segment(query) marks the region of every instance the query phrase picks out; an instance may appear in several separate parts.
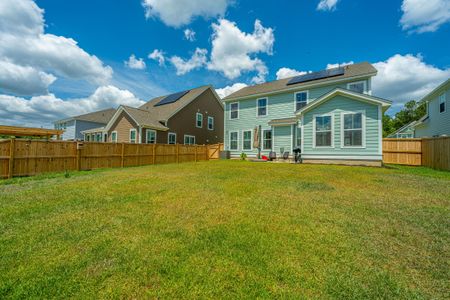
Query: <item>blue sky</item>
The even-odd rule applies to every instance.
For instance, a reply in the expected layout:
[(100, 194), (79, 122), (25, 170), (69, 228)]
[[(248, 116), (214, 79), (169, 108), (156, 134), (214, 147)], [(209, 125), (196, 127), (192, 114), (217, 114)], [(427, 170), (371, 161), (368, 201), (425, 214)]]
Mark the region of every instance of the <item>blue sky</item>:
[[(243, 0), (120, 0), (110, 1), (6, 0), (0, 8), (0, 43), (15, 39), (15, 46), (0, 46), (0, 117), (10, 123), (25, 125), (47, 125), (54, 119), (120, 104), (136, 105), (153, 97), (210, 83), (223, 95), (247, 84), (259, 83), (307, 71), (325, 69), (327, 65), (366, 61), (373, 63), (380, 73), (374, 81), (373, 94), (395, 101), (392, 114), (407, 100), (419, 98), (450, 76), (450, 0), (414, 0), (366, 1), (344, 0), (263, 1)], [(39, 52), (22, 48), (38, 47)]]

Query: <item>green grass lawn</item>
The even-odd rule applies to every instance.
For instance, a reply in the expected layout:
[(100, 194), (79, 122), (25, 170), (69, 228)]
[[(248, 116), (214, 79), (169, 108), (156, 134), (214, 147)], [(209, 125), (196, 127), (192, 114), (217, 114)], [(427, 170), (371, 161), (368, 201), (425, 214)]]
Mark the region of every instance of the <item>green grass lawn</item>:
[(398, 167), (380, 168), (256, 163), (236, 161), (215, 161), (72, 173), (69, 177), (59, 174), (0, 181), (0, 298), (298, 298), (359, 298), (448, 299), (450, 292), (450, 173), (421, 168)]

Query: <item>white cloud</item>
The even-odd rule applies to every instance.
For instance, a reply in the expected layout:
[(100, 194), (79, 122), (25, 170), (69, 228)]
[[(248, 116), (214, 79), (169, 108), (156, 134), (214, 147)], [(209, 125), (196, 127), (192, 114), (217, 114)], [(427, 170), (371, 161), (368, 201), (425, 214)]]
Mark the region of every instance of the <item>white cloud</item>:
[(154, 60), (158, 61), (159, 65), (161, 66), (165, 64), (165, 56), (163, 51), (162, 50), (154, 49), (154, 51), (148, 55), (149, 58)]
[(53, 94), (32, 97), (28, 99), (20, 97), (4, 95), (0, 95), (0, 119), (8, 124), (13, 124), (29, 126), (49, 126), (53, 121), (67, 117), (86, 113), (112, 107), (116, 107), (121, 104), (132, 106), (137, 106), (141, 105), (145, 102), (137, 98), (129, 90), (121, 90), (114, 86), (100, 86), (93, 94), (86, 98), (82, 98), (65, 100), (58, 98)]
[(129, 58), (129, 60), (124, 62), (126, 66), (132, 69), (142, 70), (146, 68), (146, 65), (142, 58), (136, 58), (136, 57), (133, 53)]
[(302, 71), (297, 71), (297, 70), (284, 67), (282, 68), (280, 68), (276, 73), (276, 79), (278, 80), (296, 76), (303, 75), (307, 73), (308, 72)]
[[(2, 0), (0, 4), (0, 56), (2, 60), (15, 65), (13, 68), (22, 70), (22, 74), (41, 74), (41, 84), (36, 84), (36, 76), (32, 76), (35, 80), (35, 89), (28, 88), (29, 95), (43, 92), (43, 86), (48, 85), (55, 80), (48, 74), (50, 73), (72, 79), (82, 79), (97, 84), (104, 84), (108, 82), (113, 72), (111, 68), (105, 65), (95, 56), (89, 54), (79, 47), (75, 40), (68, 38), (45, 33), (43, 11), (32, 0)], [(0, 86), (15, 87), (18, 79), (9, 77), (1, 77)], [(24, 92), (23, 88), (16, 90), (18, 94)], [(23, 86), (29, 82), (22, 82)]]
[(216, 89), (216, 91), (220, 98), (223, 98), (243, 88), (247, 86), (247, 84), (243, 83), (236, 83), (232, 85), (224, 87), (225, 88)]
[(329, 69), (341, 67), (354, 64), (353, 60), (348, 62), (338, 63), (331, 64), (327, 64), (326, 69)]
[(195, 41), (196, 37), (195, 39), (196, 32), (191, 29), (188, 28), (184, 30), (184, 33), (185, 39), (192, 42), (193, 41)]
[(143, 0), (142, 4), (145, 10), (145, 14), (147, 18), (156, 17), (162, 20), (167, 26), (178, 27), (189, 24), (196, 17), (200, 16), (206, 19), (213, 17), (222, 16), (225, 14), (227, 7), (231, 4), (232, 0), (213, 0), (215, 1), (207, 0)]
[(28, 66), (22, 66), (6, 61), (0, 60), (0, 91), (18, 94), (21, 95), (44, 94), (48, 93), (48, 86), (52, 84), (56, 79), (56, 77), (52, 75)]
[(224, 74), (228, 79), (234, 79), (240, 76), (243, 72), (256, 71), (257, 75), (251, 81), (258, 83), (263, 82), (267, 73), (267, 67), (261, 59), (254, 57), (255, 54), (260, 53), (272, 54), (273, 45), (275, 40), (272, 28), (264, 28), (259, 20), (255, 20), (254, 32), (250, 34), (241, 31), (236, 24), (225, 19), (221, 19), (218, 23), (213, 24), (212, 46), (210, 63), (208, 65), (208, 69), (218, 71)]
[(450, 22), (450, 0), (404, 0), (401, 7), (403, 14), (400, 21), (403, 30), (420, 33), (427, 32), (433, 32), (439, 29), (440, 26), (446, 23)]
[(317, 10), (327, 11), (331, 11), (336, 9), (336, 7), (338, 0), (321, 0), (318, 5), (317, 8)]
[(178, 56), (174, 56), (170, 58), (170, 62), (174, 65), (177, 71), (176, 74), (179, 75), (183, 75), (195, 69), (201, 68), (203, 66), (207, 64), (207, 55), (208, 51), (205, 49), (196, 48), (195, 52), (189, 60), (184, 60)]
[(415, 56), (411, 54), (404, 55), (396, 54), (385, 61), (374, 63), (374, 67), (378, 70), (378, 74), (373, 78), (372, 85), (373, 95), (395, 101), (394, 105), (400, 105), (410, 100), (419, 100), (437, 86), (446, 80), (450, 77), (450, 68), (446, 69), (440, 69), (434, 66), (427, 64), (423, 61), (423, 57), (419, 55)]

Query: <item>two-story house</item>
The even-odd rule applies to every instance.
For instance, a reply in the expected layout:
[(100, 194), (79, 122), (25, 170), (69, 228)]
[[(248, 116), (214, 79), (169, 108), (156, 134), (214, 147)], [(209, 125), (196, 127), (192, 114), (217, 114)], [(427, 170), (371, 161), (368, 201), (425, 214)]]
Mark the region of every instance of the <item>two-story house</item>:
[(450, 136), (450, 78), (420, 100), (426, 102), (427, 111), (426, 115), (414, 124), (415, 137), (425, 137)]
[(113, 116), (105, 126), (83, 131), (85, 141), (110, 142), (143, 143), (186, 144), (215, 144), (223, 141), (223, 123), (224, 111), (222, 103), (212, 86), (208, 85), (168, 95), (157, 97), (137, 108), (125, 106), (120, 106)]
[(225, 149), (230, 151), (233, 158), (245, 153), (250, 157), (255, 157), (260, 153), (267, 156), (271, 150), (279, 156), (286, 151), (292, 156), (293, 148), (300, 148), (304, 162), (317, 163), (335, 163), (381, 165), (382, 159), (382, 115), (391, 105), (390, 101), (373, 96), (371, 90), (371, 78), (377, 74), (377, 70), (369, 63), (360, 63), (346, 66), (246, 87), (224, 98), (225, 108)]
[(84, 136), (83, 137), (82, 131), (95, 128), (106, 125), (113, 116), (116, 111), (117, 110), (113, 108), (103, 110), (85, 114), (67, 118), (60, 120), (54, 122), (55, 129), (59, 130), (63, 130), (64, 132), (61, 138), (64, 140), (83, 140)]

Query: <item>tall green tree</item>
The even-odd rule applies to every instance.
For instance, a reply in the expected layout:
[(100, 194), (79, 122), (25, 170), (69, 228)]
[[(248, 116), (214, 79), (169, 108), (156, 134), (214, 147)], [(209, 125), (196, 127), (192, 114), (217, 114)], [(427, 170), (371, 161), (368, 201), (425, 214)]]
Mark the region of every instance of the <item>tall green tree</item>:
[(404, 126), (414, 121), (418, 120), (426, 114), (426, 103), (419, 101), (411, 100), (404, 104), (404, 107), (398, 112), (397, 112), (393, 118), (387, 115), (383, 115), (383, 136), (387, 136), (392, 133)]

